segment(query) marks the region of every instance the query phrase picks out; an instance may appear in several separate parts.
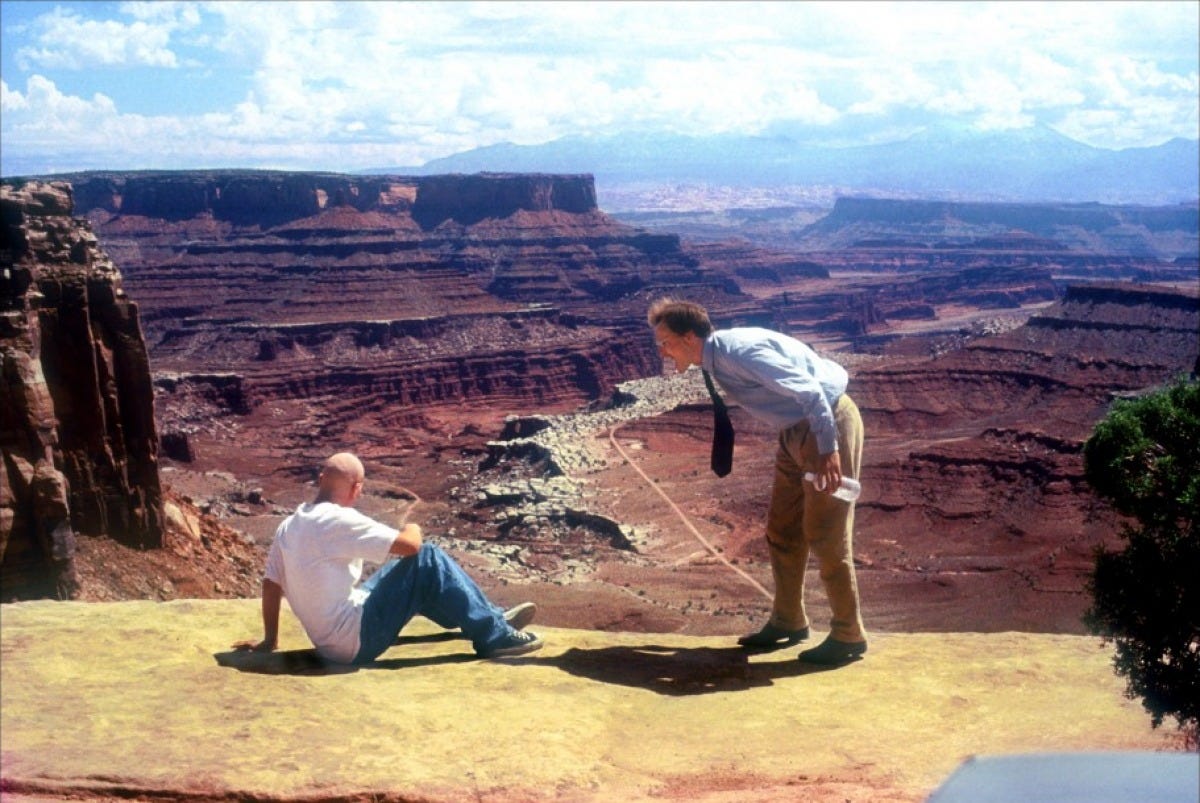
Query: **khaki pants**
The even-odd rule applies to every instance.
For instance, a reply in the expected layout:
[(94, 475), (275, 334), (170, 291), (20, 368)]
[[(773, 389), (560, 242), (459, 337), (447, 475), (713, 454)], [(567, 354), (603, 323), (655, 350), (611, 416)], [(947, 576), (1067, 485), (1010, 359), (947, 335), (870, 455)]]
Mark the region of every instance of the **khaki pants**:
[[(832, 611), (829, 635), (840, 641), (855, 642), (865, 640), (852, 552), (854, 505), (820, 492), (803, 479), (804, 471), (816, 471), (819, 458), (817, 444), (806, 421), (780, 431), (772, 496), (768, 514), (767, 535), (775, 584), (775, 595), (771, 623), (791, 631), (809, 625), (803, 599), (805, 573), (810, 551), (816, 556), (820, 574)], [(834, 410), (842, 474), (857, 478), (860, 470), (863, 440), (863, 425), (858, 409), (848, 395), (843, 394)]]

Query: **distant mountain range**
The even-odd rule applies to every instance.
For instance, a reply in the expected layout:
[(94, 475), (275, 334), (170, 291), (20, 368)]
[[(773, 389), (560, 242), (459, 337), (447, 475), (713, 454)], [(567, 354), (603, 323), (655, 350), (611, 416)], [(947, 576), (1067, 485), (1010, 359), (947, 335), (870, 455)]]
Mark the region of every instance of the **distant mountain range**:
[(987, 133), (947, 126), (928, 129), (899, 142), (839, 148), (782, 132), (771, 136), (726, 135), (702, 137), (636, 134), (596, 137), (572, 136), (533, 146), (501, 144), (462, 152), (417, 166), (380, 168), (361, 172), (411, 174), (505, 172), (593, 173), (601, 195), (606, 187), (635, 184), (703, 184), (742, 187), (826, 186), (841, 194), (870, 194), (952, 200), (1087, 202), (1158, 205), (1195, 202), (1200, 195), (1200, 140), (1174, 139), (1156, 147), (1106, 150), (1079, 143), (1047, 127)]

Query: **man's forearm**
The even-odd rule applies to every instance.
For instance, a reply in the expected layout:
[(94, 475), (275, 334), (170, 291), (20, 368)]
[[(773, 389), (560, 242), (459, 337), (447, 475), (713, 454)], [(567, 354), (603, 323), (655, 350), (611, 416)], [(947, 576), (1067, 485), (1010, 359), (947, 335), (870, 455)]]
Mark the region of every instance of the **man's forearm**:
[(263, 644), (273, 649), (277, 644), (279, 619), (283, 591), (282, 587), (273, 581), (264, 578), (262, 582), (262, 613), (264, 637)]
[(419, 550), (423, 542), (423, 536), (421, 528), (413, 523), (407, 523), (400, 531), (389, 550), (389, 554), (401, 557), (415, 555)]

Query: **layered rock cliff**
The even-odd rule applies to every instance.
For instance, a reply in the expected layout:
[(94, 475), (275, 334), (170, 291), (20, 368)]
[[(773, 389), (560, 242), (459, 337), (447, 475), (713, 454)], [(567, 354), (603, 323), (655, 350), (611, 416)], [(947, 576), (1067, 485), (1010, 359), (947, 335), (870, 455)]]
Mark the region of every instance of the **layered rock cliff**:
[[(1110, 510), (1095, 498), (1083, 474), (1082, 445), (1116, 398), (1164, 384), (1194, 371), (1200, 356), (1200, 300), (1194, 291), (1126, 284), (1068, 286), (1063, 298), (1007, 331), (963, 335), (959, 342), (928, 343), (932, 352), (917, 357), (898, 353), (855, 372), (855, 395), (865, 418), (878, 432), (902, 435), (875, 443), (868, 471), (873, 492), (863, 507), (862, 526), (886, 527), (896, 546), (878, 546), (869, 552), (875, 559), (942, 573), (945, 593), (1004, 583), (1012, 621), (1040, 620), (1040, 626), (1075, 630), (1089, 598), (1085, 591), (1096, 545), (1109, 544), (1120, 526)], [(982, 598), (962, 605), (960, 621), (982, 623), (995, 611)]]
[[(1096, 507), (1080, 475), (1078, 446), (1112, 394), (1153, 384), (1197, 359), (1184, 348), (1188, 312), (1179, 321), (1165, 290), (1122, 284), (1105, 291), (1125, 301), (1088, 301), (1087, 288), (1070, 289), (1062, 304), (1049, 308), (1070, 276), (1150, 275), (1165, 262), (1080, 252), (1031, 234), (1006, 230), (922, 241), (880, 235), (887, 219), (862, 229), (857, 244), (835, 252), (772, 253), (735, 240), (699, 246), (619, 224), (595, 208), (590, 177), (504, 176), (376, 177), (226, 172), (75, 176), (88, 216), (139, 304), (151, 357), (159, 427), (171, 456), (169, 482), (195, 495), (198, 509), (223, 513), (262, 547), (287, 507), (305, 498), (313, 467), (333, 448), (357, 450), (371, 467), (368, 512), (386, 517), (413, 503), (430, 532), (445, 533), (479, 576), (545, 583), (559, 624), (735, 633), (762, 618), (761, 600), (732, 592), (737, 604), (697, 603), (694, 590), (713, 582), (711, 567), (690, 564), (690, 545), (650, 555), (644, 540), (617, 551), (597, 522), (633, 524), (640, 534), (673, 531), (646, 488), (594, 456), (596, 432), (574, 429), (562, 436), (588, 453), (579, 471), (613, 477), (621, 502), (550, 498), (540, 507), (495, 500), (487, 488), (533, 488), (548, 470), (543, 459), (507, 450), (496, 460), (492, 442), (512, 418), (604, 407), (618, 383), (663, 370), (643, 318), (650, 298), (667, 293), (706, 303), (718, 325), (765, 325), (793, 333), (849, 365), (870, 436), (858, 539), (871, 627), (1051, 628), (1075, 632), (1090, 548), (1115, 532), (1112, 514)], [(703, 476), (711, 417), (704, 402), (625, 428), (657, 482), (728, 533), (724, 549), (769, 583), (759, 530), (767, 489), (770, 435), (739, 419), (738, 472), (716, 485)], [(1007, 611), (990, 604), (999, 594), (1020, 601)]]
[[(386, 323), (395, 335), (369, 345), (395, 348), (422, 328), (455, 327), (459, 315), (467, 328), (481, 316), (522, 314), (532, 305), (598, 307), (649, 286), (721, 281), (681, 251), (677, 236), (648, 234), (615, 223), (597, 210), (591, 176), (508, 176), (355, 177), (314, 174), (167, 174), (73, 175), (83, 212), (89, 214), (141, 303), (152, 352), (169, 368), (174, 355), (192, 351), (228, 365), (231, 353), (210, 351), (211, 337), (250, 345), (250, 357), (278, 354), (269, 341), (291, 342), (297, 325), (332, 327)], [(583, 340), (572, 330), (570, 341)]]
[(677, 236), (646, 233), (614, 222), (597, 209), (591, 176), (497, 175), (407, 177), (217, 171), (213, 172), (73, 174), (80, 211), (92, 221), (138, 302), (155, 369), (160, 419), (176, 454), (194, 454), (194, 438), (214, 435), (212, 421), (231, 412), (244, 419), (268, 401), (260, 418), (278, 420), (279, 431), (269, 436), (286, 446), (343, 432), (352, 426), (385, 435), (433, 410), (475, 404), (495, 409), (565, 408), (607, 396), (618, 382), (654, 373), (659, 364), (641, 319), (645, 294), (687, 286), (718, 297), (738, 294), (737, 284), (683, 251)]
[[(1120, 517), (1094, 496), (1083, 474), (1081, 446), (1114, 398), (1165, 383), (1194, 369), (1200, 350), (1200, 300), (1194, 291), (1131, 284), (1070, 287), (1061, 302), (1041, 308), (1022, 325), (983, 312), (960, 327), (913, 334), (888, 342), (880, 354), (840, 353), (834, 357), (850, 368), (850, 393), (862, 411), (867, 435), (856, 516), (855, 555), (867, 629), (1085, 632), (1080, 616), (1090, 603), (1087, 587), (1097, 545), (1119, 548)], [(731, 572), (703, 564), (714, 560), (656, 496), (663, 492), (725, 557), (770, 589), (770, 570), (761, 521), (769, 500), (775, 434), (736, 407), (732, 412), (738, 437), (733, 473), (719, 480), (706, 470), (712, 419), (702, 382), (693, 376), (694, 401), (653, 417), (630, 417), (613, 436), (625, 451), (608, 448), (610, 437), (582, 438), (569, 426), (561, 439), (538, 432), (538, 443), (557, 443), (570, 454), (576, 442), (590, 443), (602, 456), (557, 462), (580, 465), (595, 501), (590, 504), (637, 531), (640, 562), (598, 559), (594, 575), (615, 586), (648, 590), (640, 607), (633, 603), (618, 626), (697, 632), (725, 619), (724, 633), (751, 626), (767, 614), (761, 595)], [(808, 610), (819, 624), (826, 612), (819, 601)]]
[(159, 547), (164, 526), (158, 470), (158, 449), (148, 357), (140, 327), (137, 306), (124, 295), (120, 275), (86, 222), (72, 217), (71, 188), (64, 183), (31, 183), (0, 188), (3, 242), (0, 246), (0, 357), (2, 361), (0, 417), (0, 573), (6, 598), (44, 595), (70, 597), (76, 584), (73, 560), (79, 536), (104, 536), (137, 548)]
[(795, 235), (810, 249), (837, 250), (858, 246), (921, 245), (928, 247), (975, 244), (1007, 249), (1009, 233), (1019, 232), (1025, 240), (1025, 251), (1043, 250), (1141, 258), (1151, 265), (1160, 260), (1168, 262), (1181, 255), (1194, 257), (1200, 240), (1200, 213), (1195, 204), (1164, 207), (1117, 206), (1090, 204), (977, 203), (863, 198), (839, 198), (830, 214)]

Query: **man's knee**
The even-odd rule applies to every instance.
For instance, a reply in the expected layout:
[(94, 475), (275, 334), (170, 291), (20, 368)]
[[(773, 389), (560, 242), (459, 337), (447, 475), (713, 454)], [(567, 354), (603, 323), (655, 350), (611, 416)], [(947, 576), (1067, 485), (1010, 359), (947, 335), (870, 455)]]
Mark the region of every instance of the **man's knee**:
[(421, 544), (415, 556), (420, 566), (432, 566), (447, 558), (446, 554), (437, 546), (427, 541)]
[(793, 530), (780, 530), (768, 528), (766, 532), (766, 539), (771, 550), (785, 554), (790, 554), (800, 551), (805, 545), (803, 534), (798, 528)]
[(416, 557), (420, 567), (444, 570), (451, 567), (459, 568), (457, 563), (451, 555), (435, 544), (424, 542), (419, 549)]
[(843, 557), (836, 559), (819, 561), (819, 575), (823, 582), (830, 582), (845, 578), (850, 576), (852, 572), (852, 561), (847, 557)]

